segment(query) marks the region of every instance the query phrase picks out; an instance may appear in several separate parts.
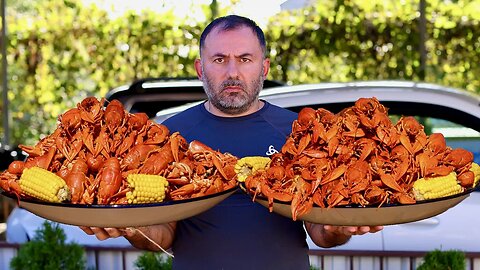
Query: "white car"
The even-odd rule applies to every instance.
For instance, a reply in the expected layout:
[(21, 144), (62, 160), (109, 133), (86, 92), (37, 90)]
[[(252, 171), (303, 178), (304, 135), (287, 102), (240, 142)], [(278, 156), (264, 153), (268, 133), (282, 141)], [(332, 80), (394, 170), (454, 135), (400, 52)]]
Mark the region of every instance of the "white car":
[[(419, 116), (431, 126), (431, 132), (441, 132), (446, 137), (448, 145), (454, 148), (464, 148), (474, 153), (476, 163), (480, 163), (480, 96), (473, 93), (432, 84), (401, 81), (366, 81), (347, 83), (325, 83), (275, 87), (262, 90), (260, 94), (261, 98), (277, 105), (297, 111), (304, 107), (318, 108), (323, 107), (333, 112), (337, 112), (346, 107), (352, 106), (357, 99), (363, 97), (375, 97), (389, 109), (389, 115), (404, 115)], [(480, 224), (480, 216), (476, 214), (480, 206), (480, 191), (474, 191), (461, 203), (443, 213), (433, 217), (416, 222), (387, 226), (379, 233), (355, 237), (345, 245), (335, 248), (339, 250), (372, 251), (430, 251), (436, 249), (446, 250), (453, 249), (463, 250), (469, 252), (480, 252), (480, 230), (474, 229), (475, 224)], [(157, 113), (155, 120), (159, 122), (202, 101), (199, 101), (163, 110)], [(310, 249), (315, 250), (322, 249), (315, 245), (308, 238)]]

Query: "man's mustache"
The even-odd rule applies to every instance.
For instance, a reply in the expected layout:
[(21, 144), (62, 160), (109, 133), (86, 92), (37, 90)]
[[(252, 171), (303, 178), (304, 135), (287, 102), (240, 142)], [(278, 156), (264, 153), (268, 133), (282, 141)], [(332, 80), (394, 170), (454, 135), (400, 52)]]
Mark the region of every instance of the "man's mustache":
[(224, 89), (224, 88), (233, 86), (236, 87), (242, 87), (240, 88), (245, 89), (245, 86), (243, 82), (239, 80), (230, 79), (225, 81), (221, 84), (221, 88)]

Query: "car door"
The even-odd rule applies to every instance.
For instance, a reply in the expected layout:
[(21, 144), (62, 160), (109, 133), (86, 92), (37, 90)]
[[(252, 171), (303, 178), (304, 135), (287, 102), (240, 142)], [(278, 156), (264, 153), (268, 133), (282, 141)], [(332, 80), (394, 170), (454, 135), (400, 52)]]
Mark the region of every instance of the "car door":
[(384, 250), (391, 251), (431, 251), (435, 249), (444, 250), (461, 250), (469, 252), (480, 252), (480, 230), (469, 224), (475, 224), (480, 221), (480, 217), (476, 214), (480, 205), (480, 192), (476, 191), (459, 204), (436, 216), (419, 221), (410, 223), (388, 226), (383, 230), (384, 244)]

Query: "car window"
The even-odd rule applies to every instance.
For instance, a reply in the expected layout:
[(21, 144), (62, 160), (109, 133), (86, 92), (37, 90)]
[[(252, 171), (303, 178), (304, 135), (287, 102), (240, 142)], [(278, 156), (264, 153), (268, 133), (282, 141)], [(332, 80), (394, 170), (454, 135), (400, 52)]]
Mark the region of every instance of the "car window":
[(462, 148), (466, 149), (470, 151), (474, 154), (474, 159), (476, 163), (480, 163), (480, 132), (468, 127), (451, 122), (446, 120), (435, 118), (428, 118), (426, 123), (429, 123), (431, 128), (431, 132), (442, 133), (445, 137), (448, 145), (453, 148)]
[[(147, 114), (152, 119), (158, 111), (206, 99), (207, 97), (204, 91), (202, 82), (195, 78), (169, 78), (163, 77), (161, 78), (146, 78), (138, 80), (129, 85), (120, 86), (109, 91), (105, 97), (108, 102), (114, 99), (119, 100), (124, 106), (126, 110), (132, 113), (143, 112)], [(264, 80), (264, 89), (282, 86), (284, 84), (278, 81), (270, 80)]]

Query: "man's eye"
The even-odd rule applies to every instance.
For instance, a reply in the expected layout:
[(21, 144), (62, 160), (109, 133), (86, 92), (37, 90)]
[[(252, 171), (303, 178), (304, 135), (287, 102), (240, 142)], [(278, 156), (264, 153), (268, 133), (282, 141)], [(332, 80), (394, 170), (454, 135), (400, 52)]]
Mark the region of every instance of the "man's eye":
[(214, 59), (214, 62), (217, 63), (223, 63), (224, 61), (224, 59), (222, 58), (218, 58)]
[(248, 58), (241, 58), (241, 62), (246, 63), (250, 62), (251, 60)]

